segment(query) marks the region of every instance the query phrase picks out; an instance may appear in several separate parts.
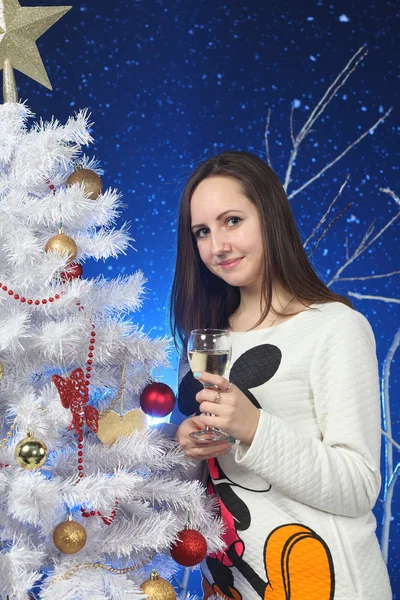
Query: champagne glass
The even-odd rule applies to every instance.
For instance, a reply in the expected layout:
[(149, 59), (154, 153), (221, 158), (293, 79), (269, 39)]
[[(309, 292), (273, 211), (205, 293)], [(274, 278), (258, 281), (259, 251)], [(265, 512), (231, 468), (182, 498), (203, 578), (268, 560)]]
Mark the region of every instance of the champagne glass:
[[(189, 363), (193, 373), (202, 371), (223, 376), (229, 366), (231, 357), (231, 342), (228, 330), (220, 329), (200, 329), (191, 331), (188, 341), (187, 350)], [(188, 435), (198, 443), (207, 443), (225, 440), (230, 437), (218, 428), (206, 426), (203, 430), (192, 432)], [(218, 391), (217, 386), (201, 382), (204, 388), (213, 388)]]

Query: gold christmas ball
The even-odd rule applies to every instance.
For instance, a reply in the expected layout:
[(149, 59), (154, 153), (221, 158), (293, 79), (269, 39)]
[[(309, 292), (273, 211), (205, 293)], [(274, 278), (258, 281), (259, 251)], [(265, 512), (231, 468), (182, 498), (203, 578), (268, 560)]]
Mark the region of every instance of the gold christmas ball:
[(74, 261), (77, 255), (78, 248), (74, 240), (69, 236), (63, 233), (59, 233), (48, 240), (45, 246), (45, 253), (56, 252), (62, 255), (67, 253), (68, 257), (68, 263)]
[(140, 585), (140, 587), (147, 596), (149, 600), (176, 600), (176, 596), (175, 591), (172, 585), (166, 580), (160, 577), (157, 571), (153, 570), (149, 578)]
[(28, 434), (28, 437), (23, 439), (16, 445), (14, 453), (15, 459), (19, 466), (27, 470), (33, 470), (41, 468), (46, 461), (48, 453), (46, 444), (40, 440)]
[(53, 541), (57, 549), (62, 552), (68, 554), (74, 554), (82, 550), (86, 543), (87, 537), (85, 528), (79, 523), (72, 520), (68, 520), (58, 524), (53, 533)]
[(77, 169), (68, 177), (66, 185), (70, 187), (75, 184), (79, 184), (83, 186), (85, 197), (92, 200), (96, 200), (102, 192), (102, 182), (100, 177), (93, 171), (89, 169)]

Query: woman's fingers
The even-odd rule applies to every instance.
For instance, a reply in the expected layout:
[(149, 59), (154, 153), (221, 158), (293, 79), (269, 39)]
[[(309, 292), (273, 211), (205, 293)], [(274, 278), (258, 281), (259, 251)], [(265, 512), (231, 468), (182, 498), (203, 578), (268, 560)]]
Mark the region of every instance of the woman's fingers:
[(180, 445), (186, 456), (198, 460), (204, 460), (220, 456), (227, 453), (231, 448), (231, 444), (224, 440), (210, 444), (197, 444), (189, 437), (189, 433), (203, 429), (202, 416), (187, 418), (179, 427), (176, 435), (176, 439)]
[(214, 458), (225, 454), (231, 450), (231, 446), (224, 441), (217, 444), (212, 444), (192, 446), (185, 450), (185, 454), (190, 457), (199, 460), (205, 460), (210, 458)]
[(230, 386), (230, 382), (228, 380), (221, 376), (204, 372), (195, 372), (193, 375), (195, 378), (206, 384), (212, 385), (217, 387), (222, 391), (227, 391)]

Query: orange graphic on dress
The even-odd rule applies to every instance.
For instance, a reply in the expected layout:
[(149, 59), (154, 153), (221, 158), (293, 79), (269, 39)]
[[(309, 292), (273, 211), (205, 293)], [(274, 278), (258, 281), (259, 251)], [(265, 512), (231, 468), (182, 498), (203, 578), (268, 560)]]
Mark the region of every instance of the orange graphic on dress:
[(265, 564), (268, 581), (265, 592), (264, 600), (333, 600), (334, 590), (334, 580), (333, 565), (329, 550), (324, 541), (308, 527), (297, 525), (284, 525), (274, 530), (267, 539), (265, 546)]

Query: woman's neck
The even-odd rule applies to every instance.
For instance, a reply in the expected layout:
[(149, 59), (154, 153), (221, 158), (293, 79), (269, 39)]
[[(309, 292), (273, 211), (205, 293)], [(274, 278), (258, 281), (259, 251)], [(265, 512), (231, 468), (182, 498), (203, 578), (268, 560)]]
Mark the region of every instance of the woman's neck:
[[(230, 326), (233, 331), (241, 331), (251, 329), (260, 320), (265, 309), (265, 302), (260, 293), (253, 290), (241, 289), (240, 305), (230, 319)], [(256, 327), (258, 328), (271, 326), (271, 324), (285, 319), (284, 316), (278, 318), (276, 313), (291, 314), (304, 310), (305, 306), (300, 302), (278, 282), (274, 282), (272, 292), (272, 305), (270, 310), (263, 321)]]

